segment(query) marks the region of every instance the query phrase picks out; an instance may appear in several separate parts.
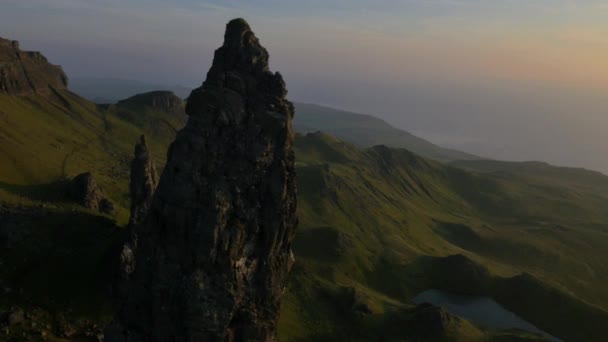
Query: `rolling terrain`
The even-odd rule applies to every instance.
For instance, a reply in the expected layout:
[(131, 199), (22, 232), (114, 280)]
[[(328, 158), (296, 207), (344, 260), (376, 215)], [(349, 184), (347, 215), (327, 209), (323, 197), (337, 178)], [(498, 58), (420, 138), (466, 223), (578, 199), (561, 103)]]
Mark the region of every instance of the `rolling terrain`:
[[(327, 292), (339, 297), (344, 288), (352, 289), (368, 301), (368, 305), (386, 318), (399, 313), (399, 308), (406, 308), (416, 294), (427, 288), (436, 288), (461, 293), (490, 295), (503, 305), (542, 329), (566, 340), (595, 340), (608, 318), (606, 310), (608, 298), (601, 285), (608, 281), (604, 264), (608, 213), (605, 205), (608, 193), (602, 188), (588, 189), (584, 171), (578, 181), (565, 184), (542, 182), (522, 175), (473, 173), (424, 159), (407, 151), (379, 146), (362, 150), (322, 133), (300, 136), (297, 145), (299, 168), (301, 224), (295, 248), (299, 263), (294, 276), (300, 286), (290, 290), (288, 300), (300, 304), (286, 305), (284, 319), (304, 313), (290, 312), (290, 308), (309, 307), (308, 316), (300, 317), (295, 322), (307, 322), (301, 331), (327, 331), (327, 340), (331, 339), (341, 325), (335, 323), (335, 317), (346, 317), (334, 308), (325, 307)], [(368, 339), (390, 328), (374, 320), (374, 315), (361, 317), (351, 311), (351, 320), (344, 323), (342, 333), (351, 338), (372, 332)], [(550, 166), (550, 171), (563, 177), (570, 177), (562, 169)], [(366, 324), (380, 324), (375, 332)], [(353, 331), (351, 327), (354, 322), (363, 329)], [(298, 330), (290, 326), (289, 335)]]
[[(361, 147), (369, 147), (381, 144), (397, 148), (404, 148), (428, 158), (444, 162), (463, 160), (477, 160), (482, 158), (467, 153), (438, 146), (428, 141), (403, 130), (394, 127), (383, 120), (371, 115), (354, 113), (319, 105), (303, 103), (294, 103), (297, 114), (294, 119), (294, 127), (298, 133), (310, 133), (318, 131), (323, 131)], [(130, 80), (112, 79), (80, 78), (71, 81), (71, 89), (81, 96), (96, 103), (115, 103), (124, 98), (138, 93), (149, 92), (159, 89), (168, 89), (180, 97), (185, 98), (189, 95), (189, 89), (179, 86), (167, 87)]]
[(192, 89), (187, 87), (179, 86), (168, 87), (163, 85), (153, 84), (132, 80), (108, 78), (91, 78), (82, 77), (78, 78), (74, 78), (70, 80), (70, 87), (73, 91), (91, 102), (108, 104), (115, 103), (132, 95), (144, 93), (165, 89), (174, 93), (181, 98), (184, 99), (189, 95)]
[[(490, 296), (511, 311), (550, 334), (567, 341), (602, 341), (608, 317), (608, 204), (608, 177), (598, 173), (537, 163), (507, 163), (487, 161), (466, 161), (444, 164), (403, 149), (378, 145), (372, 139), (358, 146), (322, 132), (299, 134), (295, 142), (300, 223), (293, 248), (296, 261), (282, 306), (279, 336), (281, 341), (380, 340), (441, 340), (534, 341), (540, 337), (519, 331), (493, 331), (454, 317), (445, 318), (431, 332), (412, 299), (427, 288), (466, 294)], [(95, 340), (113, 313), (112, 285), (116, 270), (116, 255), (124, 238), (129, 209), (129, 166), (138, 137), (144, 133), (160, 172), (165, 162), (167, 148), (186, 119), (180, 98), (165, 92), (139, 95), (111, 105), (96, 105), (59, 86), (46, 91), (0, 94), (0, 268), (0, 323), (15, 321), (15, 312), (25, 311), (20, 324), (3, 325), (0, 337), (9, 340)], [(89, 170), (114, 205), (114, 213), (106, 214), (81, 207), (67, 196), (69, 180)], [(301, 109), (295, 117), (308, 115)]]
[(296, 108), (299, 115), (295, 117), (294, 124), (296, 131), (303, 133), (309, 133), (319, 131), (324, 131), (341, 139), (361, 147), (371, 147), (377, 145), (384, 145), (395, 148), (404, 148), (422, 156), (439, 161), (446, 162), (460, 160), (478, 160), (480, 157), (459, 151), (441, 147), (405, 131), (394, 127), (383, 120), (370, 115), (350, 112), (313, 104), (295, 103)]

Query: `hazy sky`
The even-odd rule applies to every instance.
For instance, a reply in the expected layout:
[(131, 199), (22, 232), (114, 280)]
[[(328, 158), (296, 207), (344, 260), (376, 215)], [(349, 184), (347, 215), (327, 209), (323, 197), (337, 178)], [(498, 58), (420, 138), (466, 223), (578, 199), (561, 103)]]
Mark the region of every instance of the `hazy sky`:
[(94, 76), (133, 79), (164, 84), (199, 85), (210, 65), (213, 50), (221, 44), (225, 22), (234, 17), (245, 17), (271, 54), (271, 69), (281, 71), (286, 79), (292, 100), (320, 103), (377, 115), (396, 125), (440, 144), (495, 158), (518, 160), (546, 160), (557, 164), (583, 166), (608, 172), (608, 99), (608, 2), (604, 0), (319, 0), (294, 1), (268, 0), (254, 1), (134, 0), (0, 0), (0, 36), (21, 40), (23, 48), (43, 51), (55, 64), (62, 64), (70, 77)]

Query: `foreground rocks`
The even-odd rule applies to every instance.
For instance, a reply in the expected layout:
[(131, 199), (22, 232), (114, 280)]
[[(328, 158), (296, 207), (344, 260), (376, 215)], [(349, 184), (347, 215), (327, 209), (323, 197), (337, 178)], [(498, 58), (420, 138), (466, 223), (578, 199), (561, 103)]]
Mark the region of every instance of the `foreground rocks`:
[(38, 52), (24, 51), (21, 50), (18, 42), (0, 38), (0, 93), (14, 95), (47, 94), (57, 90), (63, 90), (67, 88), (67, 77), (60, 66), (50, 64), (44, 56)]
[(294, 157), (292, 146), (295, 135), (292, 129), (293, 105), (285, 99), (287, 92), (281, 74), (269, 72), (267, 53), (244, 20), (236, 18), (227, 25), (223, 46), (216, 51), (212, 66), (203, 85), (192, 92), (187, 105), (188, 124), (177, 136), (169, 151), (168, 160), (148, 214), (138, 233), (138, 245), (135, 254), (136, 265), (128, 286), (126, 299), (112, 324), (106, 330), (106, 341), (274, 341), (281, 297), (293, 260), (291, 247), (296, 225), (296, 191)]
[(64, 315), (60, 313), (52, 314), (45, 310), (37, 307), (31, 308), (26, 311), (17, 307), (13, 307), (8, 311), (4, 312), (0, 309), (0, 341), (87, 341), (94, 342), (103, 340), (103, 333), (99, 326), (91, 321), (80, 319), (69, 319)]
[(114, 205), (109, 199), (104, 196), (103, 192), (95, 181), (93, 176), (89, 171), (78, 175), (70, 181), (68, 189), (68, 194), (70, 198), (86, 208), (99, 211), (100, 213), (111, 214), (114, 212)]

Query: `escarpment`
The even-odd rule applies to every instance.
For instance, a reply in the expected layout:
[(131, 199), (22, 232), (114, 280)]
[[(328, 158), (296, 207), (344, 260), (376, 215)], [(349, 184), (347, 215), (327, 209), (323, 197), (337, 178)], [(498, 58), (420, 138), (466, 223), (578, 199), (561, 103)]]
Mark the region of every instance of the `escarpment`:
[(0, 38), (0, 93), (15, 95), (46, 94), (50, 93), (54, 90), (63, 90), (67, 88), (67, 77), (62, 68), (58, 66), (50, 64), (46, 58), (39, 52), (25, 51), (21, 50), (18, 42)]
[(296, 212), (296, 188), (293, 143), (295, 135), (292, 129), (293, 105), (286, 98), (287, 91), (281, 74), (269, 72), (268, 54), (244, 20), (236, 19), (229, 22), (226, 29), (223, 46), (216, 50), (213, 63), (202, 86), (192, 92), (187, 104), (188, 122), (169, 149), (168, 160), (147, 216), (138, 233), (138, 245), (135, 254), (135, 268), (130, 278), (125, 300), (113, 323), (106, 330), (106, 341), (274, 341), (281, 298), (290, 269), (294, 261), (291, 247), (297, 223)]

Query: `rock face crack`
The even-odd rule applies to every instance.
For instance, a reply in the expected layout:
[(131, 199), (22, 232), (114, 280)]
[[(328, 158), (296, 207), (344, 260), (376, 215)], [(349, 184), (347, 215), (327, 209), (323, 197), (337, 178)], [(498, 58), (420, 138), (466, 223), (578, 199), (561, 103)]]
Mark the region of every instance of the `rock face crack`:
[(268, 53), (243, 19), (234, 19), (227, 24), (223, 46), (216, 50), (213, 63), (202, 86), (191, 93), (187, 104), (188, 122), (169, 149), (168, 160), (149, 210), (139, 230), (134, 269), (127, 286), (126, 299), (105, 334), (107, 341), (274, 341), (280, 305), (288, 274), (294, 261), (291, 247), (297, 223), (296, 212), (296, 188), (293, 143), (295, 135), (292, 128), (293, 106), (286, 98), (285, 83), (279, 73), (270, 73), (268, 65)]

